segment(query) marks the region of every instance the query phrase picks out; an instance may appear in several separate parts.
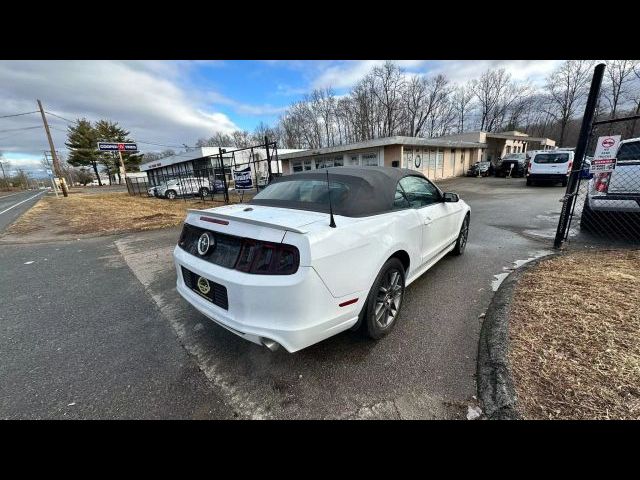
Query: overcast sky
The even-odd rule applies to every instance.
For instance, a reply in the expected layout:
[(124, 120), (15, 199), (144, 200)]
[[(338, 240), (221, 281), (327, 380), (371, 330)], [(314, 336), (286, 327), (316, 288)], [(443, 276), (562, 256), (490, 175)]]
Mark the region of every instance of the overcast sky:
[[(273, 123), (288, 105), (316, 87), (333, 87), (337, 94), (343, 94), (376, 65), (385, 61), (109, 61), (0, 61), (0, 117), (37, 110), (36, 99), (40, 99), (47, 111), (69, 120), (84, 118), (91, 120), (108, 119), (131, 131), (131, 136), (143, 151), (165, 149), (161, 144), (178, 150), (182, 144), (194, 145), (198, 138), (211, 136), (214, 131), (230, 132), (238, 128), (251, 130), (261, 121)], [(561, 61), (404, 61), (396, 61), (406, 71), (421, 74), (443, 73), (454, 82), (462, 82), (480, 75), (484, 70), (494, 67), (505, 67), (515, 78), (540, 86), (549, 73)], [(0, 150), (13, 166), (35, 171), (40, 168), (40, 160), (48, 146), (39, 113), (0, 119)], [(56, 148), (64, 155), (67, 121), (51, 115), (49, 119)]]

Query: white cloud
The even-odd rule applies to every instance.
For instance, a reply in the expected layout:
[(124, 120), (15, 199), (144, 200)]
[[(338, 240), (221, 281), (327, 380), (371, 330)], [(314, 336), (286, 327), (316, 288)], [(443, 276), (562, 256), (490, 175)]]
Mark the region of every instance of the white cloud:
[[(513, 79), (522, 82), (529, 81), (535, 86), (540, 87), (548, 74), (562, 62), (561, 60), (444, 60), (440, 61), (426, 60), (391, 60), (410, 75), (433, 75), (441, 73), (445, 75), (454, 83), (460, 83), (479, 76), (486, 70), (492, 68), (504, 68), (511, 74)], [(315, 73), (309, 83), (307, 91), (317, 88), (331, 87), (339, 89), (352, 87), (376, 66), (384, 64), (385, 60), (368, 60), (364, 61), (349, 61), (335, 62), (318, 66), (307, 66), (307, 71)], [(299, 64), (295, 64), (297, 68), (302, 68)]]
[(240, 102), (225, 96), (217, 92), (212, 91), (207, 93), (207, 98), (214, 103), (230, 106), (233, 108), (236, 113), (255, 116), (276, 115), (286, 110), (289, 106), (283, 106), (277, 107), (269, 104), (257, 105), (253, 105)]
[[(203, 109), (199, 92), (184, 88), (180, 80), (186, 69), (190, 68), (190, 62), (124, 61), (1, 61), (0, 66), (0, 103), (5, 114), (36, 110), (36, 98), (41, 98), (46, 109), (72, 120), (83, 117), (93, 120), (105, 118), (116, 121), (131, 131), (131, 138), (166, 144), (193, 144), (200, 137), (210, 135), (215, 129), (227, 134), (238, 127), (224, 113)], [(16, 128), (37, 125), (42, 122), (38, 114), (0, 120), (0, 150), (39, 153), (48, 146), (43, 130), (1, 133), (6, 128)], [(54, 117), (50, 120), (56, 149), (64, 149), (66, 123)]]

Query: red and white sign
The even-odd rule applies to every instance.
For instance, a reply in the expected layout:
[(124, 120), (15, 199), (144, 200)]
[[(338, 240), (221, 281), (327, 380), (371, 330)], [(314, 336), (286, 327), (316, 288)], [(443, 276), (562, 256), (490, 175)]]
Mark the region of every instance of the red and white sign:
[(610, 172), (615, 170), (617, 153), (621, 138), (620, 134), (611, 136), (605, 136), (599, 137), (597, 142), (593, 160), (591, 161), (590, 170), (588, 171), (595, 173)]

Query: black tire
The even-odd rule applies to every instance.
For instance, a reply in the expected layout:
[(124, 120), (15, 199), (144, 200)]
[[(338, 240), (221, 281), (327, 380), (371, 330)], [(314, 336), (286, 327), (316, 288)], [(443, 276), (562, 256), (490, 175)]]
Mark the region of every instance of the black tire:
[(568, 181), (569, 180), (565, 179), (563, 180), (562, 181), (562, 186), (565, 187), (567, 186)]
[(533, 183), (531, 179), (529, 178), (527, 178), (526, 181), (526, 185), (528, 186), (532, 186)]
[(199, 191), (200, 196), (208, 196), (209, 194), (209, 189), (206, 187), (201, 187)]
[(470, 218), (469, 214), (467, 214), (464, 219), (457, 239), (456, 244), (452, 252), (455, 255), (462, 255), (464, 252), (467, 243), (468, 237)]
[[(397, 322), (402, 304), (405, 288), (405, 270), (399, 259), (392, 256), (383, 266), (375, 280), (367, 298), (362, 314), (362, 321), (369, 337), (376, 340), (383, 338), (391, 331)], [(389, 296), (393, 290), (395, 296)], [(387, 295), (382, 291), (387, 290)]]
[(585, 197), (585, 201), (584, 203), (580, 221), (580, 228), (585, 231), (594, 233), (598, 230), (597, 225), (598, 220), (595, 213), (589, 206), (588, 201)]
[(167, 190), (169, 191), (165, 192), (165, 197), (170, 200), (172, 200), (176, 198), (177, 196), (176, 192), (173, 190)]

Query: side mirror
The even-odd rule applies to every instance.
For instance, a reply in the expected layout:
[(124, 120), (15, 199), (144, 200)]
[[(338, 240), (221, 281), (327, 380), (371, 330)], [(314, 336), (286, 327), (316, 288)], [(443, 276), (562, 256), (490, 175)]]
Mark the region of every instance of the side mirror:
[(446, 202), (454, 202), (454, 203), (459, 201), (459, 196), (455, 193), (450, 192), (447, 192), (443, 193), (443, 201)]

